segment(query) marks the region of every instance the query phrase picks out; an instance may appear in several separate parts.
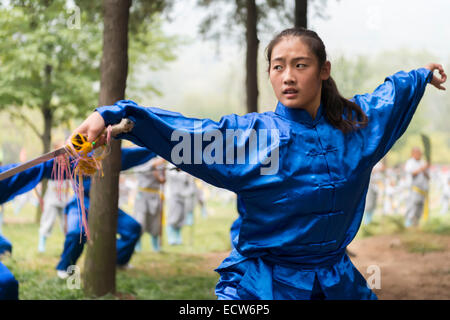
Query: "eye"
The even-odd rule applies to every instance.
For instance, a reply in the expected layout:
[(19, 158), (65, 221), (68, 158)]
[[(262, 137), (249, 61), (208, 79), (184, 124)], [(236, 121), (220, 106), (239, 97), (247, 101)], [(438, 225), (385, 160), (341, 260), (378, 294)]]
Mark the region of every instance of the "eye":
[(302, 64), (300, 63), (296, 65), (296, 68), (304, 68), (308, 65), (305, 64)]
[(283, 67), (280, 65), (274, 65), (273, 70), (279, 71), (282, 70)]

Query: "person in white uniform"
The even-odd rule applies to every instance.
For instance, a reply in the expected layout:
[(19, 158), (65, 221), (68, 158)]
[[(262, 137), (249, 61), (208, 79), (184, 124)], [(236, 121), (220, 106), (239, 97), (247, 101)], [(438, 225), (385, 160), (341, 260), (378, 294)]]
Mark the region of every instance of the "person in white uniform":
[[(164, 196), (163, 193), (163, 186), (165, 182), (165, 159), (158, 157), (152, 159), (134, 171), (138, 173), (137, 178), (137, 190), (135, 202), (135, 215), (136, 219), (140, 224), (142, 228), (141, 238), (145, 231), (150, 234), (152, 247), (155, 252), (160, 252), (161, 245), (162, 225), (162, 212)], [(139, 240), (136, 246), (136, 251), (141, 251), (141, 241)]]
[(54, 223), (57, 217), (59, 218), (59, 222), (60, 228), (62, 233), (65, 234), (65, 219), (64, 208), (66, 204), (67, 200), (67, 193), (62, 189), (60, 194), (58, 194), (58, 181), (54, 180), (48, 180), (47, 189), (44, 198), (44, 208), (41, 217), (40, 222), (39, 237), (38, 252), (45, 252), (46, 248), (46, 239), (51, 235)]
[(429, 164), (422, 159), (422, 153), (420, 147), (414, 147), (411, 153), (412, 157), (405, 163), (405, 170), (409, 177), (410, 191), (405, 218), (405, 226), (408, 227), (418, 225), (425, 208), (425, 201), (428, 193), (429, 185)]
[(445, 215), (448, 211), (450, 198), (450, 173), (446, 173), (448, 174), (443, 174), (442, 185), (441, 204), (441, 209), (440, 213)]
[[(47, 185), (47, 189), (43, 201), (44, 203), (40, 223), (38, 249), (39, 252), (45, 252), (46, 248), (46, 239), (51, 235), (54, 223), (57, 217), (59, 218), (59, 223), (62, 234), (65, 234), (66, 228), (66, 216), (64, 213), (64, 208), (68, 200), (68, 191), (70, 190), (69, 185), (67, 180), (63, 182), (55, 180), (48, 180)], [(54, 149), (61, 148), (64, 144), (61, 142), (57, 142), (52, 145)]]
[(168, 208), (167, 213), (167, 236), (169, 245), (178, 245), (182, 244), (181, 228), (187, 223), (190, 224), (190, 220), (186, 221), (189, 212), (192, 212), (195, 202), (196, 187), (193, 176), (181, 170), (173, 170), (174, 166), (169, 164), (169, 169), (166, 171), (167, 203)]

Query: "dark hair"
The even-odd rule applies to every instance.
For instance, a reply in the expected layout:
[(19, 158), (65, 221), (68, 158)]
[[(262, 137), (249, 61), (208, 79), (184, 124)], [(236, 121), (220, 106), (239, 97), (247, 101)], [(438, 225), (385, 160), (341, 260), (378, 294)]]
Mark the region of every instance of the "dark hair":
[[(338, 90), (335, 82), (331, 76), (326, 80), (322, 80), (321, 102), (322, 102), (325, 114), (330, 123), (335, 127), (346, 133), (367, 125), (368, 119), (366, 115), (359, 105), (343, 97)], [(318, 35), (314, 31), (299, 27), (295, 27), (283, 31), (276, 36), (269, 44), (266, 49), (266, 54), (269, 65), (268, 71), (270, 71), (271, 54), (274, 47), (285, 37), (301, 37), (303, 41), (309, 48), (313, 54), (317, 57), (320, 70), (326, 61), (327, 56), (324, 43)]]

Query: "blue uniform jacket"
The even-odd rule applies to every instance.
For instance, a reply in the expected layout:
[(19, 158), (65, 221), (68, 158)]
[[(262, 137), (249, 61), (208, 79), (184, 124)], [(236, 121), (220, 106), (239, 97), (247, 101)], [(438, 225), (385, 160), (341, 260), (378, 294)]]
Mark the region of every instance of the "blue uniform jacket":
[[(405, 131), (432, 76), (429, 70), (422, 68), (408, 72), (399, 72), (389, 77), (370, 94), (357, 95), (352, 98), (365, 112), (369, 120), (367, 127), (345, 134), (328, 122), (321, 104), (314, 120), (305, 110), (288, 108), (279, 102), (274, 112), (252, 113), (241, 116), (227, 115), (217, 122), (207, 119), (188, 118), (178, 113), (151, 107), (142, 107), (130, 100), (122, 100), (113, 105), (97, 108), (107, 125), (117, 123), (123, 118), (129, 118), (135, 122), (135, 129), (121, 137), (152, 150), (170, 162), (177, 156), (182, 139), (192, 144), (181, 153), (188, 160), (177, 167), (211, 184), (237, 193), (242, 211), (240, 228), (235, 247), (217, 270), (221, 276), (216, 288), (216, 295), (222, 299), (309, 299), (318, 286), (326, 299), (376, 299), (366, 282), (345, 253), (346, 248), (356, 235), (361, 222), (370, 175), (373, 167), (389, 150)], [(262, 175), (262, 169), (267, 168), (270, 155), (278, 155), (277, 172)], [(252, 148), (254, 132), (267, 134), (258, 136), (259, 149)], [(230, 141), (228, 133), (241, 129), (243, 133)], [(249, 150), (244, 159), (239, 158), (239, 150)], [(224, 161), (210, 161), (216, 156)], [(217, 142), (212, 153), (212, 141)]]

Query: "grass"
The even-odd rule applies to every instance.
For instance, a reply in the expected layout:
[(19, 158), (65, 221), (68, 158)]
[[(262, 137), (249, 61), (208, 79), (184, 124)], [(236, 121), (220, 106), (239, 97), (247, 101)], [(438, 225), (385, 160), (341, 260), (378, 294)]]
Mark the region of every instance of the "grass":
[(431, 217), (424, 225), (423, 223), (422, 227), (423, 231), (429, 233), (444, 235), (450, 235), (450, 220), (448, 215), (446, 216)]
[[(210, 201), (207, 205), (208, 215), (206, 219), (201, 217), (199, 207), (195, 212), (195, 223), (193, 228), (189, 226), (184, 227), (182, 232), (184, 244), (180, 246), (169, 246), (164, 235), (161, 254), (152, 252), (149, 234), (145, 234), (142, 239), (142, 251), (134, 254), (130, 262), (133, 268), (126, 270), (117, 270), (116, 279), (117, 294), (101, 297), (101, 299), (154, 299), (158, 300), (185, 299), (201, 300), (206, 299), (216, 299), (214, 289), (218, 279), (218, 274), (214, 272), (214, 268), (219, 266), (207, 261), (209, 253), (230, 251), (229, 229), (233, 220), (237, 217), (234, 203), (224, 204), (217, 201)], [(20, 299), (28, 300), (41, 299), (63, 300), (70, 299), (92, 299), (82, 291), (83, 283), (84, 252), (77, 263), (81, 272), (81, 289), (70, 289), (66, 280), (61, 280), (56, 277), (55, 267), (62, 251), (64, 240), (63, 234), (56, 222), (52, 235), (47, 239), (46, 252), (41, 254), (37, 250), (39, 225), (34, 222), (36, 209), (31, 205), (26, 205), (19, 215), (14, 215), (12, 204), (6, 204), (4, 217), (3, 234), (13, 243), (13, 253), (10, 257), (6, 257), (1, 260), (11, 271), (19, 282), (19, 291)], [(129, 207), (123, 206), (125, 212), (132, 212)]]
[(398, 234), (416, 232), (441, 235), (450, 235), (450, 215), (446, 214), (447, 215), (440, 214), (438, 209), (431, 210), (429, 219), (426, 221), (421, 220), (418, 227), (412, 228), (405, 228), (403, 215), (398, 214), (390, 215), (383, 215), (381, 214), (375, 215), (371, 223), (367, 225), (361, 225), (357, 236), (362, 238), (377, 235)]
[(361, 225), (357, 237), (363, 238), (377, 235), (386, 234), (396, 234), (403, 233), (406, 229), (403, 223), (403, 217), (399, 215), (393, 215), (391, 216), (375, 216), (371, 223), (367, 225)]
[(439, 241), (435, 239), (424, 239), (421, 237), (416, 237), (412, 238), (408, 238), (404, 240), (403, 239), (403, 244), (407, 250), (408, 252), (425, 254), (430, 252), (441, 251), (445, 251), (445, 245), (441, 243), (437, 242)]
[(407, 252), (425, 254), (431, 252), (446, 251), (446, 243), (445, 236), (450, 236), (450, 215), (443, 215), (439, 214), (437, 209), (431, 211), (429, 219), (426, 221), (421, 220), (418, 227), (405, 228), (404, 223), (404, 217), (401, 215), (376, 215), (371, 223), (367, 225), (362, 225), (358, 233), (356, 238), (363, 238), (380, 235), (398, 235), (403, 246)]

